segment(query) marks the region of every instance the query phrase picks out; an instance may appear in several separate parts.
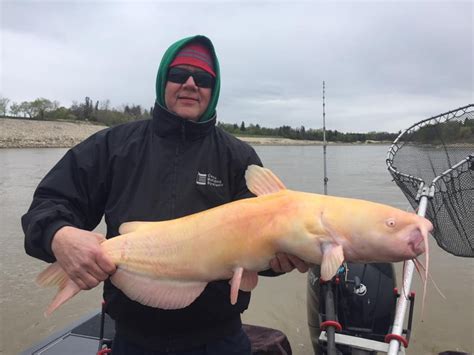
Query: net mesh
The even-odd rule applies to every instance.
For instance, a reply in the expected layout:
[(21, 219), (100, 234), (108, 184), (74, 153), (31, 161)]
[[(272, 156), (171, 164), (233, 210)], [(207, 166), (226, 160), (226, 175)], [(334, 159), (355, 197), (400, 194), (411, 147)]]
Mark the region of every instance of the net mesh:
[(454, 255), (468, 257), (474, 257), (474, 104), (467, 106), (421, 121), (400, 134), (389, 149), (387, 160), (389, 170), (396, 184), (402, 191), (414, 209), (418, 207), (420, 194), (423, 190), (429, 193), (430, 198), (425, 215), (434, 225), (433, 235), (440, 247)]

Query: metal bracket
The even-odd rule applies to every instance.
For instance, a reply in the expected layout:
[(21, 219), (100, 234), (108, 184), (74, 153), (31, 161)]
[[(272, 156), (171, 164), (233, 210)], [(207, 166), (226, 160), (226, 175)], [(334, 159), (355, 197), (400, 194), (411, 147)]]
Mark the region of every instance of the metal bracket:
[(425, 196), (429, 198), (433, 198), (434, 196), (435, 190), (434, 185), (428, 186), (430, 187), (425, 187), (424, 183), (421, 183), (417, 193), (416, 200), (416, 201), (420, 201), (421, 197)]

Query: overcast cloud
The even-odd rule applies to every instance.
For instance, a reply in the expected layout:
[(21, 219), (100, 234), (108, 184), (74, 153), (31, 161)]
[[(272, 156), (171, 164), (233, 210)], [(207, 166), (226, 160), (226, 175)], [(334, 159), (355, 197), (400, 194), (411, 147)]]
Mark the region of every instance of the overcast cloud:
[(251, 123), (269, 127), (288, 125), (293, 127), (320, 128), (322, 124), (322, 81), (326, 80), (326, 108), (327, 128), (348, 132), (388, 131), (393, 132), (406, 128), (417, 121), (473, 102), (473, 52), (473, 1), (238, 1), (178, 2), (54, 1), (1, 1), (1, 95), (15, 102), (29, 101), (42, 96), (67, 106), (88, 96), (95, 100), (110, 100), (112, 106), (118, 107), (125, 104), (139, 104), (147, 108), (153, 105), (156, 72), (163, 53), (171, 43), (183, 37), (198, 34), (207, 35), (214, 42), (221, 66), (222, 84), (217, 120), (229, 123)]

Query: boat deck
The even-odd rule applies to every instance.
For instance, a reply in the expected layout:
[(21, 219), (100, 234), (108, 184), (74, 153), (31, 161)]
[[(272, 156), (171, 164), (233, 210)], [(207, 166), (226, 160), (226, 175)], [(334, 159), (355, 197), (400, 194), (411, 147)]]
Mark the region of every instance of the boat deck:
[[(74, 355), (97, 354), (100, 342), (101, 312), (97, 311), (65, 328), (21, 353), (21, 355)], [(252, 353), (261, 355), (268, 354), (276, 355), (281, 354), (291, 354), (292, 352), (290, 344), (285, 334), (278, 330), (259, 326), (244, 324), (243, 329), (249, 337), (252, 345)], [(103, 341), (110, 344), (115, 334), (115, 330), (114, 321), (105, 313)]]
[[(98, 351), (100, 339), (99, 339), (101, 319), (101, 313), (97, 312), (82, 319), (68, 327), (42, 341), (31, 348), (20, 354), (25, 355), (55, 355), (64, 354), (73, 355), (96, 354)], [(112, 340), (115, 334), (114, 321), (107, 315), (105, 315), (104, 330), (104, 339)]]

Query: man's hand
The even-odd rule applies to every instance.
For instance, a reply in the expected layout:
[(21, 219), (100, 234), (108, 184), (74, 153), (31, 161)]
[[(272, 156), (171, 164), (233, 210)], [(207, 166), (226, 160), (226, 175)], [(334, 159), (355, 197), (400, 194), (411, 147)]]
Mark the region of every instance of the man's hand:
[(86, 290), (93, 288), (106, 279), (115, 272), (116, 267), (103, 252), (100, 243), (104, 241), (105, 237), (101, 234), (88, 231), (68, 226), (59, 229), (55, 234), (52, 241), (52, 250), (57, 260), (61, 266), (68, 275), (81, 289)]
[(284, 273), (289, 272), (296, 268), (299, 272), (303, 273), (308, 271), (309, 266), (306, 262), (295, 256), (284, 253), (277, 253), (275, 258), (270, 261), (270, 266), (272, 270), (278, 273)]

